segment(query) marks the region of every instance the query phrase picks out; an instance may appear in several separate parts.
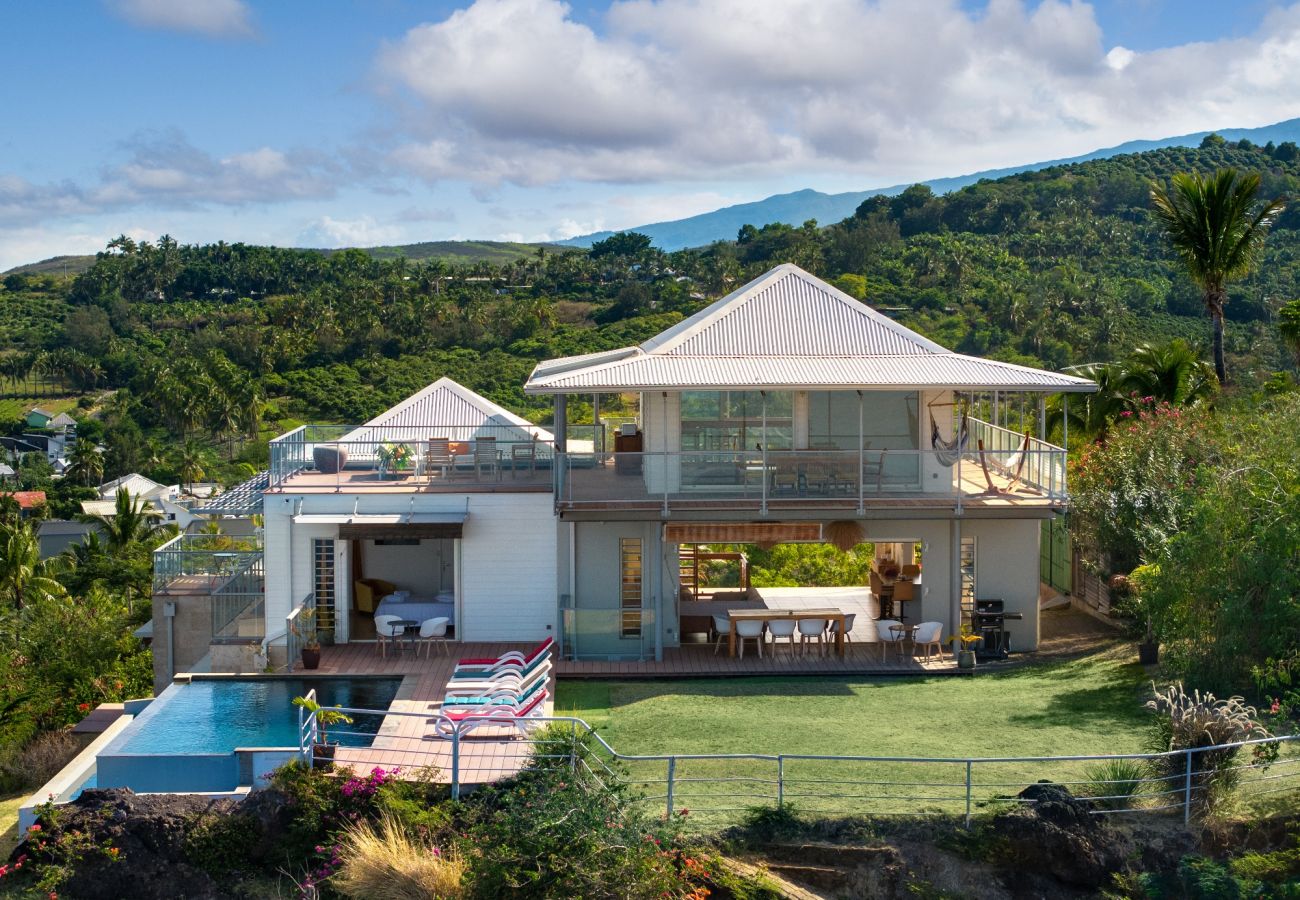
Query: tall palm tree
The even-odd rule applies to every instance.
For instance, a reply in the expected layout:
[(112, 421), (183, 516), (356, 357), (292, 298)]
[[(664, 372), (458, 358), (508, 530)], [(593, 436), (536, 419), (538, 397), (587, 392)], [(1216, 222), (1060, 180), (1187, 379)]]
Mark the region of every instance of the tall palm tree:
[(211, 456), (208, 448), (195, 440), (187, 440), (178, 451), (179, 473), (188, 493), (192, 492), (193, 483), (204, 479), (206, 475), (206, 469), (211, 463)]
[(108, 552), (115, 557), (124, 555), (135, 546), (152, 542), (172, 528), (161, 524), (161, 514), (151, 509), (143, 499), (133, 498), (126, 489), (121, 489), (117, 492), (114, 515), (83, 516), (83, 520), (100, 525)]
[(1144, 344), (1135, 349), (1123, 363), (1123, 384), (1133, 393), (1177, 406), (1185, 406), (1210, 397), (1217, 391), (1216, 373), (1185, 340), (1174, 339), (1163, 344)]
[(1229, 282), (1248, 274), (1256, 263), (1269, 228), (1285, 207), (1280, 197), (1255, 208), (1261, 177), (1255, 173), (1240, 173), (1232, 169), (1223, 169), (1210, 176), (1193, 173), (1174, 174), (1169, 190), (1156, 184), (1151, 192), (1154, 214), (1163, 227), (1176, 254), (1202, 293), (1202, 299), (1212, 321), (1214, 366), (1220, 384), (1227, 382), (1223, 351), (1223, 310)]
[(103, 477), (105, 468), (103, 453), (92, 441), (84, 440), (76, 442), (69, 459), (69, 473), (75, 477), (83, 484), (88, 486), (99, 484)]
[(39, 542), (35, 529), (29, 521), (17, 520), (0, 525), (0, 598), (17, 610), (37, 600), (63, 596), (66, 591), (56, 577), (58, 565), (54, 560), (41, 560)]

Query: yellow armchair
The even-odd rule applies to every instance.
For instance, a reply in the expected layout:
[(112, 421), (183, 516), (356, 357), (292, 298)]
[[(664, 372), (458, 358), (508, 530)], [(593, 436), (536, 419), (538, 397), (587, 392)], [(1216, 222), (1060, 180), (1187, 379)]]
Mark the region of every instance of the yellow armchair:
[(380, 579), (361, 579), (354, 582), (355, 605), (358, 612), (373, 614), (377, 607), (379, 600), (396, 590), (396, 585)]

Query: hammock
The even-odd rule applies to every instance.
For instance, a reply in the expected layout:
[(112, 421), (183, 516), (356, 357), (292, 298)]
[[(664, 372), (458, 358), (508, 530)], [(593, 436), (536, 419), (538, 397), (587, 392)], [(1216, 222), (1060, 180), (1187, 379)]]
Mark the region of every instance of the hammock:
[(1030, 434), (1026, 432), (1023, 441), (1015, 453), (1004, 462), (1000, 464), (995, 459), (992, 465), (1006, 475), (1008, 482), (1006, 488), (999, 488), (994, 484), (989, 471), (989, 465), (983, 441), (977, 441), (980, 462), (987, 485), (989, 493), (1010, 493), (1013, 487), (1021, 480), (1028, 455), (1028, 450), (1031, 438)]
[(955, 438), (949, 442), (942, 439), (939, 427), (932, 412), (930, 415), (932, 430), (931, 440), (933, 448), (936, 452), (936, 459), (944, 466), (951, 467), (959, 461), (968, 442), (969, 433), (967, 415), (963, 412)]

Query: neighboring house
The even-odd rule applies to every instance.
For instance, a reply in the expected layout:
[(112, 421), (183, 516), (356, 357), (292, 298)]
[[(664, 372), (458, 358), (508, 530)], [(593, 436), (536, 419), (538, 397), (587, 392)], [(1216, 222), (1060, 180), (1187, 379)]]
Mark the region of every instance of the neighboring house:
[(182, 502), (179, 485), (162, 485), (138, 473), (131, 473), (105, 483), (98, 488), (99, 500), (82, 502), (82, 511), (88, 515), (114, 515), (117, 495), (121, 490), (126, 490), (133, 499), (142, 500), (160, 515), (162, 524), (176, 525), (183, 533), (201, 518)]
[(41, 558), (46, 559), (57, 556), (72, 546), (83, 543), (88, 535), (99, 530), (98, 524), (69, 520), (51, 519), (40, 522), (38, 536)]
[(20, 518), (26, 519), (37, 515), (40, 508), (44, 506), (47, 498), (44, 491), (0, 491), (0, 497), (13, 499), (18, 505), (20, 512)]
[[(262, 492), (264, 597), (248, 607), (278, 664), (286, 655), (286, 618), (310, 601), (338, 643), (372, 638), (374, 605), (389, 585), (421, 595), (452, 618), (456, 640), (529, 641), (553, 634), (570, 658), (659, 659), (709, 622), (691, 607), (696, 594), (685, 572), (697, 545), (860, 540), (875, 543), (878, 557), (924, 565), (908, 621), (939, 620), (948, 635), (969, 619), (975, 598), (997, 598), (1022, 619), (1008, 623), (1013, 648), (1032, 651), (1038, 644), (1039, 537), (1042, 524), (1068, 508), (1064, 451), (1043, 441), (1045, 397), (1097, 389), (1084, 379), (950, 352), (792, 265), (780, 266), (640, 346), (544, 362), (531, 374), (524, 391), (554, 397), (554, 428), (545, 431), (445, 378), (360, 427), (304, 426), (273, 440)], [(569, 396), (591, 400), (609, 394), (638, 398), (639, 415), (608, 442), (604, 423), (569, 425)], [(1040, 438), (997, 425), (1014, 406)], [(213, 514), (232, 515), (255, 504), (216, 498)]]
[(42, 429), (48, 427), (55, 415), (38, 407), (29, 411), (25, 417), (25, 422), (28, 427)]

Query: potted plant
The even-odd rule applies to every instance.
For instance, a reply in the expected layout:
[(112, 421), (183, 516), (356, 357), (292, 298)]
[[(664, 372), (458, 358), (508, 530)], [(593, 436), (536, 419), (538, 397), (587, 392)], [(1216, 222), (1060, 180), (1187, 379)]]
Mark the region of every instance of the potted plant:
[(292, 633), (301, 639), (301, 658), (304, 669), (313, 670), (317, 669), (320, 663), (321, 653), (320, 635), (316, 628), (316, 610), (309, 608), (301, 611), (291, 627)]
[(1125, 606), (1140, 625), (1138, 649), (1139, 662), (1144, 665), (1154, 665), (1159, 663), (1159, 642), (1155, 628), (1153, 610), (1147, 596), (1150, 580), (1159, 573), (1159, 567), (1153, 563), (1137, 567), (1127, 577), (1117, 576), (1111, 580), (1112, 591), (1116, 589), (1116, 579), (1124, 579), (1121, 588), (1125, 598)]
[(947, 637), (947, 642), (952, 645), (957, 659), (958, 668), (967, 670), (974, 669), (976, 665), (975, 645), (982, 641), (982, 636), (975, 634), (968, 624), (963, 624), (960, 633)]
[(353, 724), (353, 719), (340, 711), (321, 707), (315, 699), (301, 696), (293, 699), (293, 704), (302, 708), (310, 714), (315, 714), (317, 738), (312, 747), (312, 767), (326, 768), (332, 765), (338, 743), (330, 743), (325, 728), (337, 724)]
[(410, 467), (412, 460), (412, 451), (408, 444), (401, 443), (385, 442), (378, 447), (376, 452), (379, 462), (379, 469), (381, 477), (389, 473), (404, 471)]

